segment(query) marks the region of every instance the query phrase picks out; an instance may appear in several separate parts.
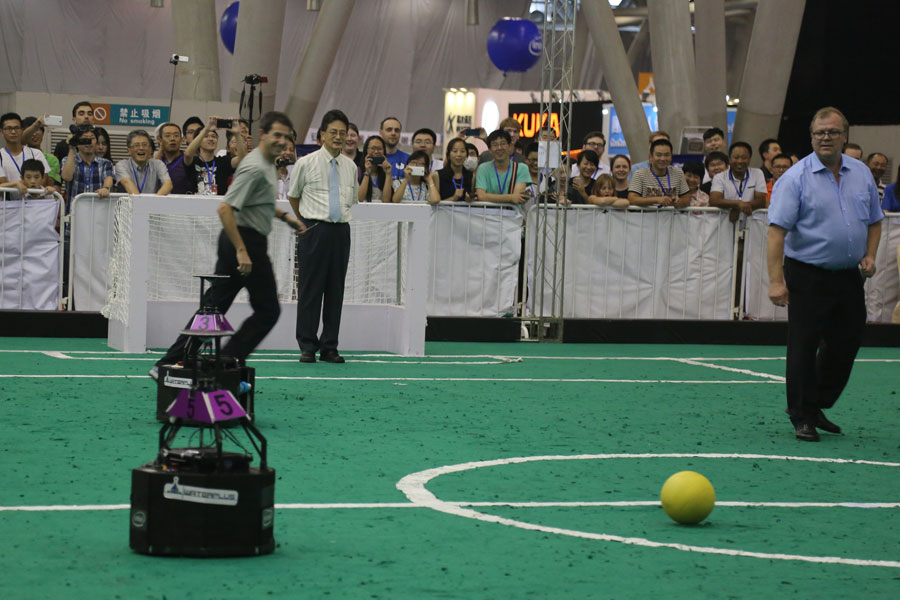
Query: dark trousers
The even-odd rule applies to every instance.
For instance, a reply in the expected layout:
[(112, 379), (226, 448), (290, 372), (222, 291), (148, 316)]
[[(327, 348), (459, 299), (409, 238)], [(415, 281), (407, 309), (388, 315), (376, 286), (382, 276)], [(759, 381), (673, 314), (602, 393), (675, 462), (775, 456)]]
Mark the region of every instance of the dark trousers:
[[(296, 329), (296, 337), (301, 351), (337, 350), (346, 275), (351, 245), (349, 224), (303, 219), (309, 230), (299, 237), (297, 245), (298, 283), (298, 299)], [(318, 334), (321, 313), (322, 335)]]
[(789, 293), (788, 317), (789, 329), (787, 349), (786, 380), (788, 414), (795, 425), (803, 423), (814, 424), (818, 412), (833, 406), (847, 384), (860, 343), (867, 316), (864, 297), (863, 279), (857, 268), (835, 271), (831, 271), (785, 257), (784, 274)]
[[(215, 274), (228, 275), (228, 279), (216, 280), (206, 291), (203, 298), (203, 306), (214, 307), (222, 314), (226, 313), (242, 288), (247, 287), (253, 314), (245, 320), (222, 349), (222, 354), (243, 360), (255, 349), (275, 325), (280, 314), (280, 308), (273, 268), (267, 253), (267, 237), (250, 228), (238, 227), (252, 264), (251, 272), (246, 276), (239, 274), (235, 248), (224, 231), (219, 234)], [(187, 351), (192, 350), (198, 338), (181, 334), (157, 365), (169, 364), (183, 360)], [(190, 326), (192, 319), (185, 328)]]

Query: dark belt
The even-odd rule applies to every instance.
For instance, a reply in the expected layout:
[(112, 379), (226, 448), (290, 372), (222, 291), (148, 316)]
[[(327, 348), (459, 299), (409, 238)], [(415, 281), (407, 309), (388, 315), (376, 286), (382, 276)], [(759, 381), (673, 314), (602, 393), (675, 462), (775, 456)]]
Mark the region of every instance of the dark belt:
[(798, 267), (819, 272), (824, 274), (837, 276), (841, 275), (845, 275), (859, 271), (858, 267), (854, 267), (841, 269), (831, 269), (824, 267), (815, 265), (801, 261), (785, 256), (784, 261)]
[(333, 225), (345, 225), (349, 223), (342, 222), (335, 222), (328, 220), (321, 220), (303, 217), (300, 218), (305, 222), (326, 224)]

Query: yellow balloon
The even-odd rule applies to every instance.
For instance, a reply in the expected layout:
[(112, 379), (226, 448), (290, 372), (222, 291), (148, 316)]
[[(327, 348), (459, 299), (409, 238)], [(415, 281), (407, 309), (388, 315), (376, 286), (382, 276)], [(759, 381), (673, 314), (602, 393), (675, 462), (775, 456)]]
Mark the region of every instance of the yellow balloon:
[(695, 524), (700, 522), (712, 512), (715, 502), (715, 491), (709, 480), (701, 474), (691, 471), (681, 471), (668, 478), (662, 488), (660, 496), (663, 508), (667, 515), (675, 521), (682, 524)]

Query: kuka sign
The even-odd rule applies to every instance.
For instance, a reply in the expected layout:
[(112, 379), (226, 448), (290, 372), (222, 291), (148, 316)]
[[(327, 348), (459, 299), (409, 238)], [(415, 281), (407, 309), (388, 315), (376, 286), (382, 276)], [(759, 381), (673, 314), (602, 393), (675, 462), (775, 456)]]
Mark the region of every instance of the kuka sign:
[[(547, 122), (548, 117), (547, 113), (533, 112), (513, 112), (512, 117), (521, 124), (521, 131), (520, 136), (526, 138), (532, 138), (538, 135)], [(558, 140), (560, 134), (559, 114), (556, 111), (549, 114), (549, 126), (555, 133)]]

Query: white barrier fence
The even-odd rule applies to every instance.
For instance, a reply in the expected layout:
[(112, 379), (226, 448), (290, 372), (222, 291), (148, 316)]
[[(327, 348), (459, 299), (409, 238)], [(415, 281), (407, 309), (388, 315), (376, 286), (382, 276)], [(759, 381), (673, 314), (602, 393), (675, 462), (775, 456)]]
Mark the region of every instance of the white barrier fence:
[[(620, 210), (589, 206), (547, 208), (549, 212), (567, 210), (566, 220), (564, 271), (563, 294), (563, 318), (713, 319), (729, 319), (731, 314), (733, 281), (734, 227), (728, 222), (728, 212), (707, 208), (678, 211), (671, 209), (634, 209)], [(536, 229), (540, 207), (534, 206), (528, 212), (526, 231), (526, 254), (529, 289), (526, 316), (536, 315), (536, 276), (532, 265), (537, 240)], [(552, 282), (543, 281), (545, 299), (552, 295)], [(548, 227), (558, 221), (552, 216), (547, 216)], [(547, 261), (552, 261), (552, 248), (547, 248)]]
[(768, 298), (769, 281), (766, 255), (767, 251), (766, 243), (768, 226), (767, 209), (754, 211), (752, 217), (746, 220), (746, 226), (744, 244), (744, 275), (745, 289), (743, 297), (743, 305), (741, 313), (750, 319), (759, 320), (787, 320), (787, 308), (774, 305)]
[(900, 213), (885, 213), (885, 218), (882, 223), (881, 238), (876, 256), (876, 274), (866, 282), (866, 297), (868, 320), (876, 322), (891, 322), (893, 310), (900, 300), (900, 272), (898, 272), (898, 246), (900, 246)]
[(522, 212), (513, 206), (484, 203), (463, 204), (451, 202), (441, 202), (432, 213), (430, 223), (431, 249), (428, 298), (428, 314), (434, 316), (489, 316), (494, 317), (511, 315), (515, 310), (515, 299), (518, 280), (518, 267), (521, 257), (521, 243), (523, 219)]
[[(215, 210), (220, 198), (194, 198), (187, 204), (180, 198), (143, 195), (118, 200), (114, 219), (117, 226), (114, 258), (108, 273), (115, 285), (103, 313), (109, 317), (109, 342), (112, 347), (128, 352), (138, 352), (147, 347), (163, 347), (169, 344), (198, 306), (199, 290), (190, 298), (195, 281), (191, 274), (212, 272), (215, 260), (208, 250), (215, 245), (208, 237), (211, 224), (217, 220)], [(388, 230), (406, 229), (401, 235), (408, 240), (408, 255), (403, 261), (401, 279), (409, 283), (401, 296), (404, 304), (376, 302), (361, 303), (345, 302), (342, 321), (341, 347), (350, 350), (378, 350), (414, 355), (424, 354), (426, 257), (429, 209), (428, 205), (398, 205), (367, 204), (353, 207), (354, 220), (363, 226), (371, 222), (386, 222)], [(293, 251), (294, 231), (278, 222), (269, 238), (268, 250), (279, 286), (279, 298), (283, 305), (278, 324), (259, 347), (271, 349), (295, 349), (296, 305), (291, 300), (294, 265)], [(238, 299), (227, 314), (235, 326), (250, 314), (251, 307)], [(362, 245), (382, 238), (362, 235), (357, 242)], [(280, 208), (290, 210), (288, 203), (280, 203)], [(396, 273), (397, 265), (388, 270)]]
[[(766, 238), (768, 223), (766, 210), (757, 210), (748, 222), (744, 248), (744, 269), (746, 288), (744, 297), (743, 314), (752, 319), (765, 320), (787, 320), (787, 308), (774, 306), (768, 299), (769, 282), (766, 259)], [(900, 213), (885, 213), (885, 218), (882, 222), (881, 238), (876, 256), (876, 274), (865, 283), (868, 320), (872, 322), (891, 322), (892, 312), (900, 298), (900, 276), (898, 272), (897, 249), (900, 244)]]
[[(616, 210), (586, 206), (567, 209), (563, 317), (571, 318), (730, 319), (734, 285), (735, 229), (719, 209), (640, 209)], [(525, 315), (534, 316), (534, 225), (537, 206), (527, 212), (527, 250), (521, 257), (521, 229), (524, 221), (519, 209), (503, 205), (443, 203), (430, 209), (427, 290), (427, 314), (435, 316), (505, 316), (515, 311), (518, 262), (525, 259), (529, 287)], [(60, 234), (50, 228), (63, 204), (57, 200), (26, 200), (27, 211), (13, 200), (4, 202), (2, 218), (3, 238), (0, 254), (2, 308), (59, 308), (62, 242)], [(72, 202), (69, 292), (69, 309), (100, 310), (106, 302), (109, 258), (112, 251), (115, 198), (99, 199), (93, 194), (83, 194)], [(347, 281), (346, 303), (403, 304), (406, 285), (404, 259), (408, 242), (405, 229), (394, 222), (354, 222), (352, 255)], [(195, 280), (184, 281), (183, 272), (211, 271), (215, 260), (215, 241), (221, 226), (212, 212), (205, 225), (192, 224), (189, 231), (179, 224), (180, 214), (154, 216), (157, 245), (144, 250), (150, 254), (150, 299), (163, 299), (179, 289), (178, 298), (194, 302), (199, 292)], [(786, 320), (786, 310), (769, 303), (765, 248), (767, 213), (763, 209), (747, 219), (743, 258), (744, 287), (738, 314), (753, 319)], [(896, 250), (900, 240), (900, 214), (888, 214), (884, 221), (875, 277), (866, 283), (869, 320), (889, 323), (900, 289)], [(270, 241), (282, 303), (296, 301), (294, 254), (290, 235), (277, 229)], [(187, 203), (218, 202), (217, 198), (171, 197)], [(18, 258), (22, 247), (29, 249), (26, 259)], [(40, 294), (30, 282), (39, 279)]]
[(114, 194), (106, 198), (99, 198), (94, 193), (84, 193), (72, 199), (69, 218), (70, 228), (69, 277), (67, 293), (69, 310), (90, 311), (100, 311), (106, 302), (107, 291), (110, 284), (108, 277), (108, 263), (113, 250), (114, 214), (115, 199), (126, 196), (122, 194)]
[[(57, 194), (43, 198), (19, 197), (19, 193), (9, 189), (0, 191), (0, 310), (59, 310), (62, 302), (61, 280), (64, 251), (63, 238), (60, 232), (64, 208), (62, 198)], [(43, 190), (28, 190), (36, 195)]]
[[(428, 315), (503, 316), (514, 309), (521, 245), (522, 215), (517, 209), (484, 203), (442, 203), (437, 208), (425, 207), (430, 213), (429, 238)], [(183, 277), (185, 273), (211, 271), (215, 263), (216, 241), (221, 226), (213, 210), (207, 220), (180, 214), (153, 215), (151, 223), (154, 233), (150, 248), (150, 283), (148, 290), (151, 300), (174, 299), (192, 300), (198, 297), (199, 283)], [(346, 280), (345, 304), (404, 304), (403, 293), (407, 286), (403, 258), (406, 254), (407, 236), (397, 222), (353, 221), (351, 259)], [(82, 194), (73, 202), (72, 215), (71, 292), (77, 310), (100, 310), (105, 304), (110, 283), (107, 267), (113, 246), (114, 206), (118, 196), (101, 200), (92, 194)], [(296, 281), (290, 237), (276, 227), (269, 241), (281, 302), (296, 301)], [(190, 196), (170, 196), (190, 203), (207, 202), (214, 206), (221, 199)], [(247, 302), (243, 291), (235, 302)], [(383, 210), (392, 210), (391, 205), (377, 205)]]

